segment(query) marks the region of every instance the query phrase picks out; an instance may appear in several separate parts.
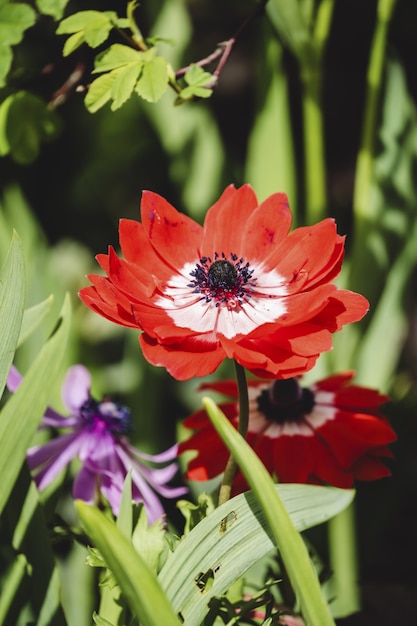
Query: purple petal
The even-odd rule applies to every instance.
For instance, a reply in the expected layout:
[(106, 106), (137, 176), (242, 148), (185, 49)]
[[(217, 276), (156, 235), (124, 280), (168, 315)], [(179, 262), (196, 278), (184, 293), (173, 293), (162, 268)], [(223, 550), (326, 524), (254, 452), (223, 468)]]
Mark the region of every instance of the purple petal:
[(91, 384), (91, 376), (87, 368), (82, 365), (75, 365), (68, 369), (62, 388), (62, 396), (64, 404), (73, 414), (77, 414), (80, 407), (88, 398)]
[(22, 376), (14, 365), (12, 365), (9, 372), (7, 380), (7, 387), (11, 392), (15, 392), (17, 389), (19, 385), (22, 380)]
[(27, 458), (29, 466), (31, 470), (41, 467), (40, 471), (36, 474), (34, 478), (39, 490), (43, 489), (55, 479), (59, 474), (77, 455), (84, 435), (82, 431), (63, 435), (43, 445), (32, 448), (27, 452)]
[(128, 444), (128, 448), (130, 453), (134, 456), (139, 458), (157, 463), (161, 463), (175, 459), (178, 455), (178, 444), (174, 444), (173, 446), (166, 450), (162, 452), (155, 455), (151, 455), (143, 452), (132, 446)]
[(78, 425), (80, 421), (77, 416), (69, 416), (67, 417), (60, 414), (48, 406), (43, 417), (41, 427), (46, 428), (46, 427), (61, 428), (68, 428), (73, 427)]
[(80, 499), (94, 505), (97, 488), (97, 479), (96, 474), (90, 471), (88, 467), (83, 466), (77, 475), (74, 481), (72, 493), (74, 499)]

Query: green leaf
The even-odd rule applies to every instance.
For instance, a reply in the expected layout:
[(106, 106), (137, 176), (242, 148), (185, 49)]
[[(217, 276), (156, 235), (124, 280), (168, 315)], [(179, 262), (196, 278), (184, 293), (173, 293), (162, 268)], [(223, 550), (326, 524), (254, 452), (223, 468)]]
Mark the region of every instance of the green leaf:
[(93, 613), (93, 617), (94, 623), (98, 626), (114, 626), (113, 623), (103, 618), (95, 612)]
[(149, 102), (157, 102), (165, 92), (168, 86), (168, 72), (167, 61), (161, 57), (155, 57), (144, 64), (142, 73), (136, 85), (136, 92), (145, 100)]
[(213, 82), (213, 76), (204, 70), (199, 66), (195, 64), (192, 64), (189, 70), (184, 74), (184, 79), (188, 86), (181, 90), (176, 101), (177, 104), (191, 99), (194, 97), (208, 98), (212, 95), (212, 90), (206, 86)]
[(36, 0), (36, 5), (39, 11), (43, 14), (52, 16), (56, 20), (62, 19), (63, 14), (69, 0)]
[(95, 60), (93, 73), (108, 72), (108, 71), (132, 64), (137, 64), (141, 66), (146, 58), (143, 52), (135, 50), (128, 46), (119, 44), (114, 44), (97, 56)]
[[(117, 19), (117, 13), (110, 11), (105, 12), (90, 10), (78, 12), (66, 18), (61, 22), (56, 30), (57, 34), (77, 34), (77, 39), (72, 42), (71, 46), (72, 50), (85, 42), (91, 47), (95, 48), (102, 44), (108, 37), (110, 32), (113, 28), (114, 24)], [(65, 55), (69, 54), (68, 49), (65, 49)], [(78, 45), (74, 46), (77, 40)]]
[[(159, 579), (175, 610), (181, 614), (189, 626), (202, 623), (210, 597), (221, 595), (252, 566), (275, 547), (274, 539), (268, 528), (265, 516), (251, 491), (237, 496), (213, 511), (203, 519), (183, 538), (174, 552), (170, 554), (159, 575)], [(284, 503), (297, 530), (301, 531), (327, 521), (348, 506), (354, 495), (353, 491), (309, 485), (275, 484), (275, 489)], [(212, 585), (210, 589), (205, 588), (203, 593), (196, 583), (196, 578), (202, 573)]]
[(114, 574), (133, 613), (138, 619), (142, 626), (160, 626), (165, 623), (174, 626), (180, 626), (180, 622), (161, 588), (156, 577), (132, 547), (132, 543), (124, 536), (114, 523), (109, 520), (98, 509), (78, 500), (76, 506), (80, 519), (88, 535), (100, 551)]
[(309, 26), (306, 21), (306, 16), (302, 11), (298, 1), (290, 2), (286, 0), (269, 0), (266, 6), (266, 12), (274, 27), (277, 31), (281, 39), (285, 44), (298, 58), (301, 62), (306, 62), (312, 54), (312, 40), (309, 30)]
[(5, 99), (0, 106), (0, 155), (10, 154), (15, 161), (22, 164), (30, 163), (38, 156), (41, 142), (54, 139), (59, 134), (60, 124), (56, 112), (48, 108), (42, 99), (26, 91), (20, 91)]
[(67, 57), (84, 43), (84, 32), (77, 32), (70, 36), (66, 41), (63, 48), (63, 57)]
[(3, 329), (0, 333), (0, 398), (2, 395), (10, 368), (12, 364), (18, 340), (23, 317), (25, 286), (25, 274), (23, 250), (20, 240), (15, 232), (14, 234), (6, 258), (0, 273), (0, 329)]
[(166, 534), (163, 524), (163, 519), (158, 519), (149, 527), (145, 508), (142, 506), (138, 520), (133, 532), (132, 538), (132, 542), (137, 552), (151, 571), (156, 575), (159, 570), (160, 557), (167, 544), (165, 540)]
[(13, 57), (11, 46), (18, 44), (22, 40), (24, 31), (34, 25), (36, 20), (36, 15), (33, 9), (27, 4), (6, 2), (0, 4), (0, 87), (4, 87), (6, 78), (11, 66)]
[[(210, 398), (204, 398), (203, 403), (211, 421), (222, 439), (233, 455), (247, 481), (262, 512), (273, 541), (279, 550), (291, 584), (301, 607), (302, 614), (309, 626), (334, 626), (334, 622), (328, 605), (323, 596), (317, 576), (312, 564), (306, 547), (299, 533), (296, 529), (275, 487), (271, 477), (257, 455)], [(212, 569), (217, 566), (213, 562)]]
[(142, 62), (131, 64), (119, 69), (111, 87), (111, 96), (113, 100), (111, 106), (111, 110), (114, 111), (120, 108), (130, 97), (136, 84), (142, 69)]
[(61, 314), (59, 326), (55, 333), (44, 346), (28, 372), (24, 377), (18, 389), (8, 401), (0, 414), (0, 440), (1, 444), (0, 465), (0, 479), (2, 486), (0, 493), (0, 513), (5, 505), (25, 458), (26, 452), (38, 425), (48, 404), (51, 392), (59, 377), (60, 369), (64, 359), (70, 324), (70, 309), (69, 298), (66, 298)]
[(53, 300), (53, 296), (52, 295), (38, 304), (29, 308), (24, 311), (22, 323), (18, 342), (17, 346), (19, 347), (39, 326), (47, 315), (50, 312)]
[(114, 81), (117, 75), (117, 70), (103, 75), (94, 80), (90, 85), (85, 100), (85, 105), (90, 113), (94, 113), (107, 104), (111, 99), (111, 92)]

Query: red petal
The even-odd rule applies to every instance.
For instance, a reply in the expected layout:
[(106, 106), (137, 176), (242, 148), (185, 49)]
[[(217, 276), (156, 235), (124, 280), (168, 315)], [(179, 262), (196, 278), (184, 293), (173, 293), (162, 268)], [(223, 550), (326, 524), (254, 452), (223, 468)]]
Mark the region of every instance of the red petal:
[(287, 196), (282, 193), (276, 193), (269, 197), (257, 208), (250, 214), (247, 223), (241, 221), (240, 227), (245, 233), (243, 257), (248, 261), (256, 261), (265, 263), (268, 267), (272, 266), (267, 262), (272, 249), (276, 250), (287, 235), (291, 225), (292, 217), (289, 209)]
[(149, 240), (157, 254), (176, 272), (187, 262), (197, 262), (201, 255), (199, 251), (202, 233), (202, 227), (184, 214), (179, 212), (162, 197), (150, 191), (144, 191), (142, 195), (141, 208), (142, 223)]
[(232, 252), (239, 256), (243, 254), (245, 242), (245, 225), (250, 216), (257, 206), (257, 198), (252, 188), (248, 184), (237, 189), (232, 186), (228, 186), (220, 198), (207, 212), (204, 223), (204, 234), (201, 248), (202, 256), (213, 258), (215, 251), (220, 255), (223, 251), (227, 257)]
[(184, 350), (182, 342), (168, 346), (159, 344), (145, 333), (139, 337), (142, 350), (145, 357), (151, 364), (165, 367), (172, 376), (178, 380), (186, 380), (198, 376), (205, 376), (213, 373), (224, 359), (224, 350), (220, 347), (216, 347), (212, 350), (210, 343), (208, 346), (201, 342), (195, 341), (195, 351), (190, 352), (190, 345), (185, 344)]

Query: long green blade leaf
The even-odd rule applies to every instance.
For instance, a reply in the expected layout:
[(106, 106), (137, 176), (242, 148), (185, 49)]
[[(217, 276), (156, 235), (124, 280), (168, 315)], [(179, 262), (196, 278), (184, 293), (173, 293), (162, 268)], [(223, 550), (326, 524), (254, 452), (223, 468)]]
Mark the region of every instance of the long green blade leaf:
[(89, 536), (104, 558), (108, 566), (113, 572), (132, 611), (138, 618), (142, 626), (159, 626), (163, 625), (180, 626), (180, 622), (172, 608), (156, 577), (147, 566), (138, 553), (134, 550), (131, 542), (122, 533), (113, 522), (97, 509), (80, 501), (76, 501), (76, 507), (82, 523)]
[(16, 233), (14, 233), (8, 252), (6, 259), (0, 273), (0, 397), (2, 395), (13, 359), (17, 344), (22, 320), (24, 305), (25, 282), (24, 259), (21, 242)]
[(210, 398), (204, 398), (203, 402), (207, 412), (215, 428), (233, 455), (253, 492), (254, 496), (259, 504), (269, 528), (275, 544), (280, 551), (292, 586), (300, 602), (303, 615), (309, 626), (334, 626), (334, 622), (328, 605), (323, 596), (317, 576), (314, 570), (305, 545), (299, 533), (296, 529), (278, 493), (274, 488), (274, 483), (264, 466), (253, 450), (235, 429), (222, 412)]
[(14, 395), (9, 400), (0, 415), (0, 440), (1, 444), (0, 465), (0, 482), (2, 486), (0, 493), (0, 514), (7, 501), (25, 458), (27, 449), (46, 408), (50, 397), (51, 390), (58, 381), (60, 370), (63, 360), (70, 327), (70, 304), (67, 296), (61, 314), (60, 325), (55, 333), (44, 346)]
[[(207, 611), (207, 604), (211, 597), (222, 595), (250, 567), (275, 547), (275, 543), (259, 504), (251, 491), (238, 495), (219, 507), (203, 520), (184, 538), (166, 562), (159, 575), (159, 580), (173, 606), (175, 611), (181, 614), (187, 626), (200, 625)], [(355, 492), (348, 490), (307, 485), (282, 484), (274, 486), (285, 505), (296, 528), (301, 531), (326, 521), (344, 509), (352, 500)]]

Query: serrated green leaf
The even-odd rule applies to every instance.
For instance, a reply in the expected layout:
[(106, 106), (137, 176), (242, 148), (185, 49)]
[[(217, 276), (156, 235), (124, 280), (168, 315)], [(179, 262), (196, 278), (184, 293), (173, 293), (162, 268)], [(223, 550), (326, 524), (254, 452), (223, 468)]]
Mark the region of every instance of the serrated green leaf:
[(91, 10), (87, 10), (78, 12), (66, 18), (61, 22), (56, 30), (57, 34), (72, 34), (77, 33), (82, 34), (82, 38), (90, 47), (95, 48), (102, 44), (108, 37), (110, 32), (114, 26), (114, 23), (117, 19), (117, 14), (111, 11), (103, 12)]
[(61, 366), (64, 358), (70, 323), (70, 309), (69, 298), (66, 299), (61, 312), (60, 324), (55, 333), (44, 346), (16, 391), (8, 401), (0, 414), (0, 439), (2, 447), (2, 453), (0, 457), (0, 479), (2, 486), (0, 493), (0, 513), (7, 501), (25, 458), (26, 452), (50, 398), (51, 390), (58, 381)]
[(190, 86), (195, 86), (204, 87), (209, 84), (210, 84), (213, 78), (212, 74), (204, 70), (199, 66), (195, 64), (192, 64), (189, 70), (185, 73), (184, 78), (185, 82)]
[(174, 626), (180, 626), (180, 622), (173, 610), (160, 586), (156, 577), (132, 547), (132, 543), (122, 534), (115, 524), (108, 519), (98, 509), (78, 500), (76, 506), (80, 519), (88, 535), (100, 551), (114, 574), (133, 613), (143, 626), (160, 626), (165, 623)]
[(24, 32), (34, 24), (36, 20), (36, 15), (33, 9), (27, 4), (6, 2), (0, 5), (0, 88), (6, 84), (6, 78), (11, 66), (13, 58), (12, 46), (21, 42)]
[(38, 155), (41, 142), (45, 140), (50, 140), (57, 136), (60, 128), (59, 118), (54, 110), (49, 109), (43, 101), (35, 95), (25, 91), (19, 91), (5, 99), (0, 106), (0, 154), (10, 153), (15, 162), (26, 164), (32, 162)]
[(85, 41), (84, 34), (81, 30), (80, 32), (75, 33), (69, 37), (65, 42), (63, 49), (63, 56), (66, 57), (68, 56), (82, 45)]
[(119, 69), (112, 85), (111, 94), (113, 101), (111, 105), (111, 110), (114, 111), (120, 108), (131, 96), (140, 74), (142, 70), (142, 63), (134, 63), (136, 64), (131, 64)]
[(16, 233), (14, 233), (6, 258), (0, 272), (0, 328), (4, 330), (0, 334), (0, 398), (2, 395), (17, 345), (19, 335), (23, 316), (25, 287), (25, 273), (23, 252), (21, 243)]
[(85, 100), (85, 105), (90, 113), (94, 113), (107, 104), (111, 99), (111, 91), (113, 83), (117, 75), (117, 70), (103, 75), (94, 80), (90, 85)]
[(36, 15), (34, 11), (28, 4), (21, 3), (8, 2), (0, 6), (0, 41), (2, 46), (11, 46), (17, 44), (22, 40), (24, 31), (34, 25), (36, 20)]
[[(222, 595), (234, 581), (240, 579), (247, 569), (268, 553), (275, 547), (274, 540), (268, 528), (266, 520), (251, 491), (233, 498), (213, 511), (196, 525), (181, 541), (174, 552), (170, 554), (159, 575), (159, 579), (175, 610), (181, 613), (187, 626), (199, 625), (204, 617), (210, 597)], [(347, 490), (308, 485), (283, 484), (274, 486), (286, 507), (296, 528), (301, 531), (327, 521), (348, 506), (355, 492)], [(201, 592), (195, 580), (200, 573), (209, 573), (213, 571), (212, 587)]]
[(168, 86), (168, 70), (166, 60), (161, 57), (155, 57), (144, 64), (142, 73), (138, 81), (135, 89), (139, 96), (149, 102), (157, 102), (165, 92)]
[(6, 78), (10, 69), (13, 59), (13, 55), (12, 51), (10, 47), (6, 45), (0, 45), (0, 87), (5, 86), (6, 82)]
[(212, 89), (202, 87), (194, 86), (188, 86), (180, 91), (176, 104), (180, 104), (182, 101), (186, 101), (190, 100), (195, 97), (205, 98), (209, 98), (212, 94)]
[(43, 14), (52, 16), (55, 20), (59, 20), (63, 17), (64, 10), (67, 5), (69, 0), (36, 0), (36, 5), (39, 11)]
[(149, 527), (145, 508), (141, 507), (139, 518), (132, 534), (132, 541), (133, 545), (140, 556), (153, 573), (156, 575), (159, 570), (160, 557), (163, 551), (166, 547), (166, 542), (165, 540), (166, 532), (164, 528), (162, 519), (158, 519)]
[(120, 44), (114, 44), (98, 55), (95, 60), (93, 73), (107, 72), (129, 64), (138, 64), (142, 65), (144, 59), (146, 60), (144, 54), (139, 51), (135, 50), (128, 46)]

